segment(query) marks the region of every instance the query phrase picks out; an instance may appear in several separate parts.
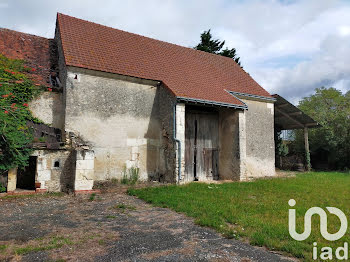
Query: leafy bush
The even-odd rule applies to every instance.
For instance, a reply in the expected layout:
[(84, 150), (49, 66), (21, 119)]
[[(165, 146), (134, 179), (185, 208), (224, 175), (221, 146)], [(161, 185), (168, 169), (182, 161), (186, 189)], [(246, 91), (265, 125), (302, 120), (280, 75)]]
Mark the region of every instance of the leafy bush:
[[(337, 170), (345, 170), (346, 168), (350, 168), (350, 91), (344, 94), (341, 91), (334, 88), (316, 88), (315, 94), (306, 97), (301, 100), (298, 107), (304, 112), (321, 124), (321, 128), (313, 128), (309, 129), (310, 152), (314, 154), (321, 150), (327, 152), (327, 160), (330, 168)], [(291, 145), (294, 152), (304, 152), (304, 135), (302, 130), (295, 131), (296, 139)]]
[(278, 155), (283, 157), (288, 155), (289, 150), (288, 146), (284, 143), (280, 143), (278, 146), (278, 151), (277, 153)]
[(15, 167), (19, 167), (20, 168), (26, 166), (30, 155), (33, 150), (27, 146), (33, 141), (32, 130), (27, 125), (27, 121), (39, 122), (33, 117), (28, 107), (28, 103), (36, 96), (40, 93), (40, 88), (34, 85), (32, 81), (26, 76), (25, 72), (33, 72), (36, 70), (24, 66), (24, 61), (9, 59), (2, 55), (0, 55), (0, 170), (8, 170)]

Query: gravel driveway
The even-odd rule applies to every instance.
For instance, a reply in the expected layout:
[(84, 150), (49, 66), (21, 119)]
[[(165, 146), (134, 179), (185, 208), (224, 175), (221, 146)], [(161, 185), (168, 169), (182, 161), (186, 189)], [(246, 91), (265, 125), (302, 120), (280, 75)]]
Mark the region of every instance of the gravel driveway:
[(265, 261), (286, 261), (287, 259), (280, 256), (235, 240), (224, 238), (213, 230), (195, 225), (192, 219), (168, 209), (153, 207), (140, 200), (122, 193), (104, 193), (89, 199), (91, 195), (79, 196), (41, 196), (25, 198), (7, 199), (0, 199), (0, 261)]

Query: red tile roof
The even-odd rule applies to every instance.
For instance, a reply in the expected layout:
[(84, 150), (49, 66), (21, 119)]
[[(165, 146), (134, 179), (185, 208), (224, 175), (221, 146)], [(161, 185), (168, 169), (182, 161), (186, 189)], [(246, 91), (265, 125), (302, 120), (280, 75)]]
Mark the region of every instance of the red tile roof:
[(33, 79), (36, 84), (41, 84), (49, 87), (50, 59), (50, 39), (28, 34), (6, 29), (0, 27), (0, 53), (9, 58), (14, 59), (20, 59), (25, 60), (25, 64), (30, 67), (36, 70), (28, 74), (29, 77)]
[(177, 97), (205, 100), (221, 103), (226, 103), (241, 106), (245, 106), (242, 102), (230, 94), (226, 90), (271, 98), (270, 94), (249, 76), (233, 59), (196, 50), (134, 34), (65, 15), (58, 14), (57, 19), (66, 65), (119, 74), (142, 78), (162, 81)]

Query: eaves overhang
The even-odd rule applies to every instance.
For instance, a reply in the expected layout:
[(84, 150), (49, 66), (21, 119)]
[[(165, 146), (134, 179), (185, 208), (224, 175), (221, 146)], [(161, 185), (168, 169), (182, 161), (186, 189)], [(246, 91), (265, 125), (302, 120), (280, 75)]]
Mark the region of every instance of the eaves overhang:
[(276, 98), (272, 97), (268, 97), (262, 96), (251, 94), (238, 92), (226, 90), (228, 92), (232, 95), (233, 95), (237, 98), (239, 97), (247, 99), (257, 100), (259, 101), (274, 102), (272, 103), (276, 102)]
[(219, 102), (215, 101), (198, 99), (194, 98), (181, 97), (177, 96), (177, 101), (180, 102), (190, 103), (207, 105), (214, 106), (224, 107), (240, 109), (248, 109), (248, 106), (244, 103), (242, 101), (243, 105), (239, 105), (227, 103)]

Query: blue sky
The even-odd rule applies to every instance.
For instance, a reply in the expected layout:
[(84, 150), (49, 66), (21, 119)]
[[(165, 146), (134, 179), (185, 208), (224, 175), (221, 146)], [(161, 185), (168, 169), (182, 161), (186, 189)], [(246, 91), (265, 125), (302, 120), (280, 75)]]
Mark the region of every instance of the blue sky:
[(202, 31), (211, 28), (215, 37), (226, 41), (227, 46), (236, 48), (245, 70), (260, 84), (271, 93), (278, 93), (295, 103), (302, 97), (312, 94), (314, 89), (323, 85), (336, 87), (345, 92), (350, 89), (350, 0), (241, 0), (237, 1), (221, 0), (176, 0), (130, 0), (126, 1), (114, 0), (64, 0), (56, 1), (38, 0), (34, 1), (20, 0), (0, 0), (0, 26), (20, 31), (53, 38), (56, 16), (56, 12), (60, 12), (117, 28), (189, 47), (196, 45), (199, 40), (199, 36)]

